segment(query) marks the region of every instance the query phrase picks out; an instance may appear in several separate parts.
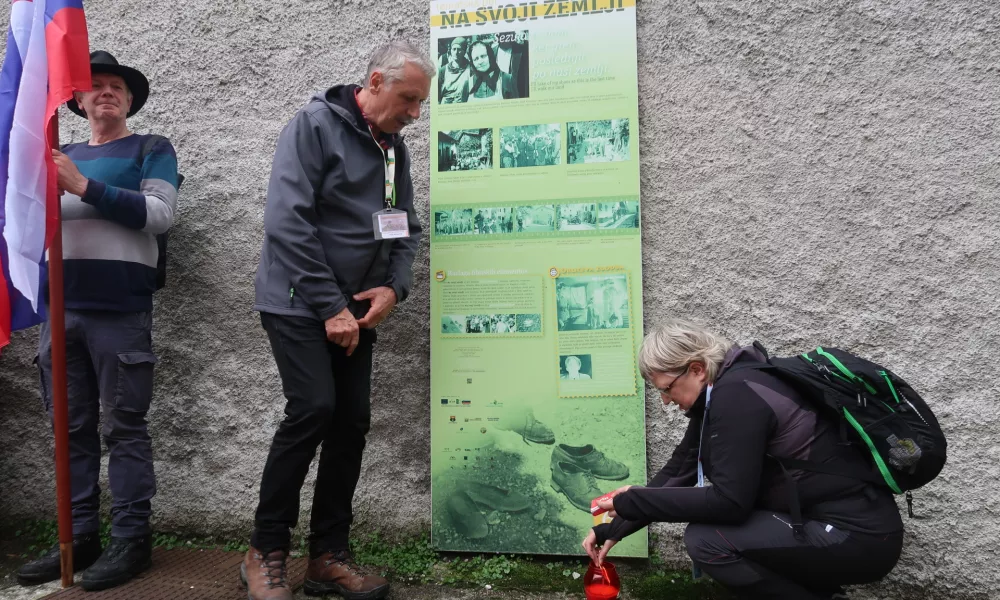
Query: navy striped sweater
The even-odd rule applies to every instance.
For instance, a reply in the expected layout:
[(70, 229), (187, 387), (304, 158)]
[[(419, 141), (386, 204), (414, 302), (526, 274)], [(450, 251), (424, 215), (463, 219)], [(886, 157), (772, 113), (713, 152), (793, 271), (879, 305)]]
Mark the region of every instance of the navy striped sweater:
[(155, 235), (167, 231), (173, 222), (177, 198), (177, 163), (174, 149), (167, 139), (159, 141), (145, 158), (141, 157), (142, 146), (150, 136), (134, 134), (94, 147), (86, 142), (66, 145), (62, 150), (90, 181), (83, 198), (67, 192), (61, 198), (63, 221), (63, 247), (66, 308), (79, 310), (152, 311), (152, 296), (155, 290), (158, 250)]

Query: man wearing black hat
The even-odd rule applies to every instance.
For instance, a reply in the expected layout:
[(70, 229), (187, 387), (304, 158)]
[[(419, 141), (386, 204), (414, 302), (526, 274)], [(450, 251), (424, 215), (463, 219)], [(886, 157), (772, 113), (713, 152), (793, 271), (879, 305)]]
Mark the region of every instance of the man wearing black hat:
[[(151, 402), (155, 356), (151, 348), (152, 296), (158, 285), (159, 248), (156, 236), (165, 233), (173, 223), (178, 187), (177, 160), (171, 143), (163, 137), (130, 133), (125, 120), (141, 109), (149, 94), (148, 80), (137, 70), (122, 65), (108, 52), (91, 53), (92, 91), (76, 93), (67, 107), (90, 121), (91, 139), (52, 151), (62, 195), (65, 318), (69, 417), (74, 569), (84, 569), (81, 587), (88, 590), (106, 589), (124, 583), (151, 565), (150, 499), (156, 494), (151, 442), (145, 417)], [(111, 541), (102, 554), (100, 539), (100, 461), (99, 408), (105, 418), (101, 429), (109, 454), (109, 480), (113, 499)], [(23, 566), (18, 572), (19, 583), (30, 585), (58, 579), (61, 573), (58, 544), (44, 557)], [(51, 349), (48, 323), (42, 325), (38, 358), (43, 399), (51, 414)]]

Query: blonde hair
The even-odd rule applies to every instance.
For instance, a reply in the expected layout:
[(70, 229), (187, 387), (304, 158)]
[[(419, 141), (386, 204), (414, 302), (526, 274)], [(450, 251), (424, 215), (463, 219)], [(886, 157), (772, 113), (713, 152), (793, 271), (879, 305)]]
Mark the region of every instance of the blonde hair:
[(704, 363), (708, 382), (714, 382), (721, 368), (727, 352), (733, 347), (732, 343), (701, 325), (693, 322), (675, 319), (655, 327), (644, 339), (638, 354), (638, 364), (642, 377), (648, 381), (655, 373), (679, 374), (694, 362)]

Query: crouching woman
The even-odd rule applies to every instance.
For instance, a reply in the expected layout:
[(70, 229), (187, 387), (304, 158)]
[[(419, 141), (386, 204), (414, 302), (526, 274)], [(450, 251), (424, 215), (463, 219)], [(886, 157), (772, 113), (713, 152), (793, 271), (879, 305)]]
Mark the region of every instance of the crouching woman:
[[(638, 360), (643, 378), (657, 389), (665, 406), (674, 404), (689, 418), (685, 434), (670, 459), (646, 487), (628, 486), (602, 505), (615, 517), (612, 522), (594, 527), (582, 544), (598, 565), (617, 541), (653, 522), (686, 522), (685, 545), (695, 565), (741, 598), (798, 600), (844, 598), (841, 586), (874, 582), (891, 572), (900, 556), (904, 526), (890, 491), (847, 477), (795, 470), (784, 472), (776, 457), (867, 467), (867, 458), (855, 447), (842, 444), (839, 425), (819, 416), (796, 391), (766, 371), (748, 367), (764, 364), (765, 356), (753, 347), (738, 348), (700, 325), (675, 320), (654, 330), (643, 341)], [(793, 499), (798, 498), (803, 522), (794, 528)], [(794, 480), (797, 494), (791, 493), (788, 478)]]

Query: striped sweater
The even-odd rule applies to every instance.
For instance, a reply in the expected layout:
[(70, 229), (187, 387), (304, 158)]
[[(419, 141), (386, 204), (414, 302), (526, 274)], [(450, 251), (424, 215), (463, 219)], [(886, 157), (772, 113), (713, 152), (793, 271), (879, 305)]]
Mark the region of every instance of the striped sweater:
[(166, 232), (172, 224), (176, 207), (178, 179), (176, 155), (169, 141), (162, 138), (143, 160), (141, 154), (143, 145), (149, 136), (134, 134), (94, 147), (85, 142), (66, 145), (62, 150), (90, 181), (83, 198), (67, 192), (62, 197), (65, 307), (79, 310), (152, 311), (152, 296), (155, 290), (158, 250), (155, 235)]

